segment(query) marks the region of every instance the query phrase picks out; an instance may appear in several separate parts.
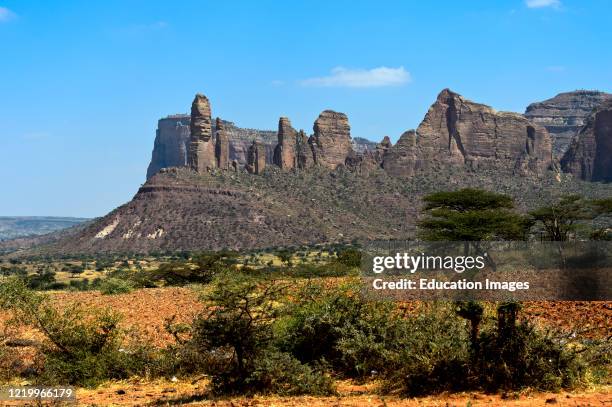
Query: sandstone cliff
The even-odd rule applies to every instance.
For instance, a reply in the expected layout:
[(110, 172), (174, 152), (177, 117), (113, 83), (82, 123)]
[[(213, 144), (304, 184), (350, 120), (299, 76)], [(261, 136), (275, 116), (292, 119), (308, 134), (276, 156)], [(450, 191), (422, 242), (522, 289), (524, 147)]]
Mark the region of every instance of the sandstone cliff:
[(589, 116), (584, 126), (573, 140), (568, 150), (561, 160), (562, 169), (586, 181), (601, 181), (608, 182), (612, 181), (612, 99), (602, 105), (593, 113)]
[[(190, 116), (183, 114), (168, 116), (159, 120), (151, 160), (147, 172), (147, 180), (163, 168), (187, 166), (187, 153), (190, 136)], [(277, 131), (261, 130), (237, 127), (232, 121), (221, 120), (229, 142), (229, 158), (230, 162), (235, 160), (240, 168), (246, 166), (248, 149), (254, 139), (264, 145), (267, 164), (271, 164), (273, 159), (273, 152), (277, 142)], [(213, 135), (217, 133), (216, 122), (213, 121), (211, 130)]]
[(544, 128), (530, 122), (520, 114), (505, 112), (498, 112), (488, 106), (472, 102), (445, 88), (438, 96), (415, 133), (409, 132), (404, 133), (396, 145), (390, 148), (383, 163), (383, 167), (395, 175), (410, 176), (416, 171), (424, 171), (433, 169), (441, 165), (466, 167), (474, 171), (509, 171), (519, 175), (541, 174), (551, 166), (552, 160), (550, 136)]
[(258, 175), (263, 173), (266, 165), (265, 150), (264, 146), (256, 140), (254, 140), (248, 151), (248, 156), (247, 161), (246, 168), (249, 173)]
[(300, 130), (297, 136), (296, 143), (297, 163), (298, 169), (305, 169), (314, 166), (313, 152), (309, 137), (305, 133), (303, 130)]
[(159, 120), (158, 123), (151, 160), (147, 170), (147, 179), (153, 176), (162, 168), (187, 166), (187, 152), (189, 144), (190, 134), (189, 126), (190, 124), (190, 119), (188, 115), (172, 115)]
[(553, 153), (556, 158), (561, 158), (568, 148), (572, 139), (585, 124), (587, 119), (595, 109), (607, 100), (612, 99), (612, 94), (605, 93), (599, 91), (580, 90), (571, 92), (561, 93), (550, 99), (540, 102), (530, 104), (526, 109), (525, 116), (534, 123), (544, 126), (550, 134), (553, 140)]
[(210, 104), (208, 98), (201, 94), (197, 94), (194, 99), (191, 109), (190, 133), (190, 141), (188, 153), (188, 165), (196, 171), (202, 173), (216, 167), (215, 148), (214, 140), (212, 140), (212, 129)]
[(293, 169), (296, 165), (296, 155), (297, 133), (293, 128), (289, 119), (285, 117), (281, 117), (279, 120), (278, 131), (278, 143), (275, 148), (274, 153), (274, 158), (273, 160), (274, 164), (283, 169)]
[(310, 143), (312, 147), (314, 162), (319, 165), (333, 170), (340, 165), (344, 165), (346, 159), (353, 150), (350, 134), (350, 128), (347, 116), (343, 113), (336, 112), (331, 110), (325, 110), (318, 117), (313, 126), (314, 134)]
[(215, 149), (216, 163), (218, 168), (223, 169), (229, 169), (230, 164), (229, 155), (229, 139), (224, 127), (223, 122), (220, 118), (217, 118), (215, 123), (216, 123), (215, 139), (216, 145)]

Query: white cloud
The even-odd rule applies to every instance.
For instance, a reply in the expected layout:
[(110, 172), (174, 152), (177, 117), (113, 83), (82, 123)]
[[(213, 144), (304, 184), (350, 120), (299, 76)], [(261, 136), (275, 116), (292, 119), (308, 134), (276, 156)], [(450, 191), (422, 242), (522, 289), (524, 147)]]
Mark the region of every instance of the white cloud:
[(326, 87), (339, 87), (366, 88), (396, 86), (400, 86), (411, 82), (411, 76), (409, 72), (405, 70), (403, 66), (396, 68), (390, 68), (383, 66), (371, 69), (350, 69), (342, 67), (333, 68), (329, 76), (311, 78), (300, 81), (303, 86)]
[(525, 0), (525, 3), (528, 8), (542, 8), (549, 7), (558, 8), (562, 5), (561, 4), (560, 0)]
[(4, 7), (0, 7), (0, 23), (2, 22), (6, 22), (16, 17), (16, 14), (9, 9)]

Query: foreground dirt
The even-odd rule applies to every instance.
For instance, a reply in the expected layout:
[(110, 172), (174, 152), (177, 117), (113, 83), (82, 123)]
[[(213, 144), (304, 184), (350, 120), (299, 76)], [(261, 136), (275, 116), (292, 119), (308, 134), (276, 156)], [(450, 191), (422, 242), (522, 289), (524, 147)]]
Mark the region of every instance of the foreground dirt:
[(375, 394), (375, 384), (362, 386), (347, 382), (341, 382), (338, 387), (339, 396), (329, 397), (313, 397), (307, 396), (295, 397), (257, 396), (250, 398), (214, 399), (207, 396), (203, 390), (205, 382), (165, 382), (159, 381), (151, 383), (114, 383), (96, 390), (80, 390), (77, 395), (79, 405), (161, 405), (176, 405), (234, 407), (260, 406), (273, 407), (287, 406), (294, 407), (308, 406), (319, 407), (357, 407), (374, 406), (378, 407), (423, 406), (457, 407), (474, 406), (605, 406), (612, 405), (612, 388), (601, 388), (596, 391), (572, 393), (545, 393), (523, 392), (519, 394), (495, 394), (473, 393), (445, 394), (427, 397), (406, 399), (393, 396), (382, 396)]

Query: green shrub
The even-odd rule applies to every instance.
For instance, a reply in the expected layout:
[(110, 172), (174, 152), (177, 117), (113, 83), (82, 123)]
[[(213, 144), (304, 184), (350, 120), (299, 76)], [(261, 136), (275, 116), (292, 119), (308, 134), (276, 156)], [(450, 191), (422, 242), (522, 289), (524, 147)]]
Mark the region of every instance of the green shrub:
[(277, 314), (278, 302), (284, 291), (284, 287), (271, 280), (260, 280), (239, 273), (220, 275), (212, 291), (203, 298), (206, 310), (195, 319), (190, 346), (194, 346), (201, 353), (207, 355), (208, 363), (203, 368), (212, 378), (212, 390), (217, 393), (250, 393), (265, 390), (257, 386), (260, 382), (249, 380), (257, 365), (256, 361), (271, 347), (273, 336), (272, 325)]
[(383, 391), (397, 391), (404, 395), (414, 396), (469, 388), (469, 345), (468, 334), (465, 323), (456, 317), (448, 307), (434, 306), (429, 309), (406, 319), (406, 324), (402, 330), (404, 334), (392, 340), (397, 341), (391, 354), (386, 358), (387, 365), (383, 372), (384, 380)]
[(337, 259), (338, 262), (345, 265), (349, 267), (360, 267), (361, 263), (361, 257), (362, 259), (361, 251), (352, 248), (348, 248), (338, 252)]
[(254, 360), (253, 370), (248, 377), (247, 382), (251, 387), (257, 389), (263, 393), (270, 393), (287, 396), (291, 396), (307, 394), (312, 395), (330, 395), (335, 394), (335, 388), (332, 379), (323, 373), (314, 369), (307, 365), (303, 364), (289, 354), (276, 351), (269, 351), (263, 353)]
[(162, 281), (167, 285), (178, 286), (195, 283), (206, 284), (211, 282), (215, 276), (227, 272), (236, 271), (236, 260), (237, 254), (233, 252), (223, 251), (218, 252), (207, 252), (196, 255), (189, 261), (177, 261), (161, 264), (158, 269), (151, 274), (152, 281)]
[(111, 277), (104, 279), (99, 283), (99, 289), (102, 294), (107, 295), (119, 294), (128, 293), (132, 291), (134, 287), (131, 281), (129, 281)]
[(354, 301), (349, 293), (359, 294), (349, 288), (342, 288), (326, 290), (321, 284), (309, 284), (297, 294), (297, 303), (288, 305), (284, 316), (277, 324), (278, 338), (278, 344), (281, 350), (288, 352), (302, 362), (309, 363), (324, 359), (332, 364), (339, 363), (341, 356), (337, 346), (341, 336), (341, 326), (348, 320), (355, 320), (359, 315), (360, 301)]
[(497, 328), (483, 331), (479, 337), (478, 352), (473, 369), (478, 378), (478, 382), (488, 390), (507, 389), (519, 389), (527, 386), (546, 391), (557, 391), (561, 389), (571, 389), (585, 384), (587, 367), (581, 356), (568, 345), (566, 341), (556, 338), (552, 331), (542, 332), (533, 325), (525, 321), (518, 323), (517, 318), (520, 307), (518, 303), (503, 303), (498, 306), (497, 314)]
[(122, 349), (120, 345), (124, 333), (118, 328), (119, 316), (108, 309), (87, 309), (78, 304), (70, 306), (61, 312), (51, 305), (47, 296), (29, 290), (21, 280), (8, 280), (0, 283), (0, 309), (9, 310), (13, 313), (12, 325), (28, 325), (40, 331), (46, 337), (40, 348), (43, 359), (42, 369), (37, 378), (37, 382), (47, 385), (58, 384), (68, 384), (86, 386), (94, 386), (106, 379), (125, 379), (134, 374), (142, 373), (145, 365), (149, 363), (150, 353), (144, 351), (146, 347)]

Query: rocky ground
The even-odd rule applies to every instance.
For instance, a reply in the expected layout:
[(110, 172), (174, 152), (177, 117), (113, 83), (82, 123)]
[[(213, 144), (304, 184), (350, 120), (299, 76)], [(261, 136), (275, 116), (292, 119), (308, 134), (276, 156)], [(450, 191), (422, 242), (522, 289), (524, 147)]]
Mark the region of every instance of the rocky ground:
[(347, 381), (340, 383), (338, 387), (338, 395), (333, 397), (313, 397), (309, 396), (293, 397), (263, 396), (215, 399), (206, 396), (202, 389), (205, 385), (205, 381), (181, 381), (177, 382), (165, 381), (148, 382), (142, 381), (112, 383), (95, 390), (77, 390), (78, 405), (95, 405), (99, 406), (118, 405), (140, 406), (145, 405), (179, 405), (221, 407), (279, 407), (283, 406), (294, 407), (310, 406), (315, 407), (449, 407), (484, 406), (518, 406), (522, 407), (535, 406), (606, 406), (612, 403), (612, 388), (606, 387), (573, 393), (562, 392), (558, 393), (543, 393), (527, 391), (513, 394), (488, 394), (476, 392), (440, 395), (407, 399), (394, 396), (383, 396), (376, 394), (374, 390), (375, 384), (363, 385)]

